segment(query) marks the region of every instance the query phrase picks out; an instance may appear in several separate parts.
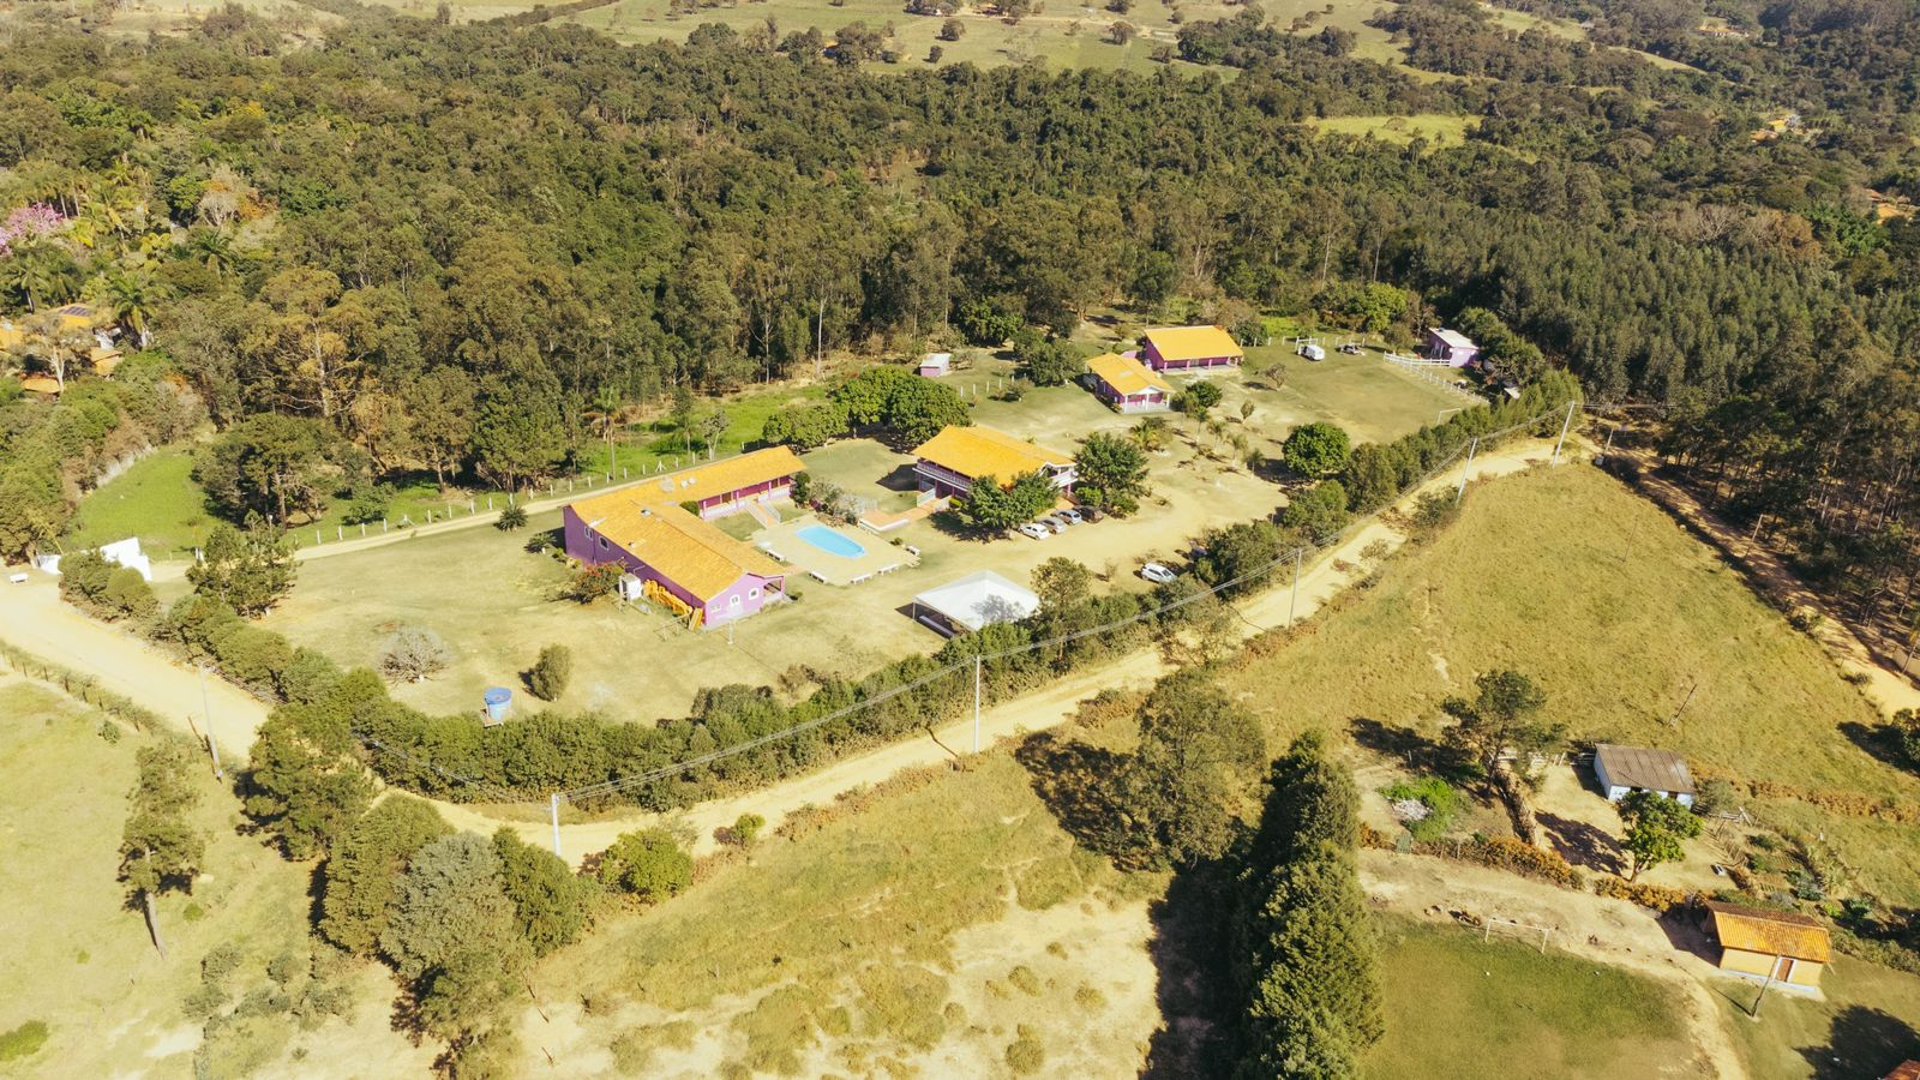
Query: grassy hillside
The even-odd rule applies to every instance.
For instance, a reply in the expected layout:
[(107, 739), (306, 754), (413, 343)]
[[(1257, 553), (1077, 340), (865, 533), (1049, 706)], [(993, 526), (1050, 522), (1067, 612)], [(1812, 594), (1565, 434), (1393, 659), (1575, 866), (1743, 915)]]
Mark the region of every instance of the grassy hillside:
[[(1255, 644), (1225, 678), (1283, 734), (1315, 726), (1406, 729), (1430, 738), (1443, 728), (1440, 701), (1450, 694), (1470, 694), (1476, 673), (1510, 667), (1532, 675), (1549, 694), (1547, 716), (1567, 723), (1576, 738), (1665, 747), (1687, 754), (1696, 770), (1879, 798), (1920, 799), (1920, 780), (1879, 761), (1855, 744), (1848, 733), (1878, 722), (1877, 713), (1813, 642), (1753, 596), (1737, 575), (1655, 508), (1594, 469), (1565, 468), (1513, 478), (1470, 493), (1462, 518), (1427, 547), (1388, 566), (1378, 584), (1289, 646), (1275, 637)], [(1800, 828), (1823, 832), (1869, 890), (1908, 904), (1920, 899), (1920, 871), (1905, 845), (1887, 846), (1885, 829), (1868, 820), (1834, 818), (1803, 803), (1780, 804)]]
[[(238, 831), (237, 805), (207, 774), (197, 821), (208, 837), (208, 851), (191, 895), (169, 894), (158, 905), (169, 956), (158, 955), (117, 879), (118, 849), (141, 736), (124, 731), (113, 742), (102, 736), (104, 719), (35, 684), (0, 675), (0, 769), (9, 779), (0, 789), (0, 909), (6, 912), (8, 947), (0, 952), (0, 1034), (37, 1021), (47, 1026), (45, 1043), (29, 1054), (0, 1062), (0, 1076), (49, 1077), (167, 1075), (239, 1076), (273, 1065), (308, 1076), (420, 1075), (433, 1057), (388, 1029), (391, 982), (376, 968), (314, 968), (306, 935), (309, 875)], [(203, 960), (226, 942), (238, 947), (231, 971), (218, 981), (224, 993), (204, 992)]]
[[(1108, 933), (1109, 906), (1085, 901), (1122, 885), (1105, 861), (1076, 850), (1031, 790), (1024, 770), (1004, 754), (977, 759), (966, 772), (913, 781), (855, 816), (838, 816), (800, 838), (763, 840), (748, 868), (733, 868), (654, 910), (601, 924), (592, 940), (551, 957), (533, 979), (559, 999), (528, 1016), (522, 1035), (534, 1063), (539, 1046), (572, 1068), (610, 1059), (625, 1075), (669, 1077), (782, 1073), (865, 1075), (882, 1060), (915, 1061), (927, 1075), (991, 1075), (1020, 1023), (1034, 1022), (1051, 1065), (1083, 1061), (1085, 1076), (1138, 1066), (1137, 1042), (1152, 1031), (1152, 968), (1142, 948), (1148, 927), (1139, 904)], [(557, 1013), (581, 1002), (578, 1018)], [(1132, 883), (1151, 890), (1158, 877)]]
[(1485, 942), (1468, 930), (1384, 919), (1382, 961), (1384, 1000), (1389, 1020), (1387, 1035), (1364, 1060), (1363, 1078), (1475, 1076), (1491, 1061), (1501, 1062), (1500, 1075), (1518, 1080), (1576, 1077), (1654, 1076), (1691, 1053), (1675, 992), (1649, 978), (1554, 951), (1543, 953), (1525, 944), (1504, 940)]

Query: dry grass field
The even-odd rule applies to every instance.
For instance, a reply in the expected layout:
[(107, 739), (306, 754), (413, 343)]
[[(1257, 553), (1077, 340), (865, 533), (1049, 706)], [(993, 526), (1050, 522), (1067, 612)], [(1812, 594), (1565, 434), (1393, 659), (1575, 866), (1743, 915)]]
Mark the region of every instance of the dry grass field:
[(123, 730), (115, 742), (101, 736), (103, 718), (39, 685), (0, 674), (0, 770), (8, 779), (0, 792), (0, 907), (5, 913), (7, 947), (0, 950), (0, 1033), (36, 1020), (47, 1024), (47, 1039), (37, 1052), (0, 1065), (0, 1076), (61, 1078), (154, 1075), (228, 1077), (271, 1071), (317, 1077), (423, 1074), (433, 1056), (388, 1028), (393, 985), (382, 969), (355, 965), (328, 975), (353, 1007), (351, 1019), (315, 1017), (321, 1022), (305, 1030), (286, 1012), (263, 1009), (222, 1025), (213, 1040), (203, 1041), (204, 1015), (190, 1014), (185, 1002), (202, 984), (202, 959), (222, 943), (236, 943), (240, 954), (219, 1011), (230, 1014), (245, 996), (269, 986), (268, 965), (285, 955), (291, 976), (286, 992), (297, 997), (310, 986), (306, 924), (310, 882), (306, 868), (287, 863), (257, 840), (239, 834), (236, 801), (207, 774), (196, 822), (209, 838), (203, 870), (190, 895), (168, 894), (158, 904), (169, 953), (160, 957), (117, 880), (118, 847), (143, 736)]
[(533, 978), (542, 1009), (525, 1011), (521, 1029), (530, 1071), (550, 1059), (570, 1073), (665, 1078), (760, 1075), (1005, 1075), (1005, 1050), (1030, 1023), (1051, 1075), (1105, 1076), (1136, 1069), (1157, 1019), (1144, 897), (1162, 885), (1161, 877), (1123, 879), (1101, 859), (1079, 852), (1033, 793), (1024, 770), (1005, 754), (992, 754), (962, 772), (926, 774), (857, 815), (840, 815), (798, 839), (770, 838), (754, 849), (749, 866), (733, 866), (663, 906), (602, 924), (592, 941), (551, 956)]
[[(1434, 737), (1441, 727), (1440, 700), (1470, 690), (1476, 673), (1510, 667), (1534, 676), (1550, 696), (1546, 715), (1567, 723), (1574, 738), (1670, 748), (1685, 754), (1698, 772), (1878, 798), (1920, 799), (1920, 779), (1881, 762), (1849, 737), (1878, 720), (1876, 712), (1812, 641), (1755, 598), (1738, 576), (1656, 509), (1596, 470), (1581, 467), (1504, 479), (1469, 493), (1464, 516), (1430, 545), (1387, 566), (1376, 585), (1292, 644), (1256, 643), (1226, 677), (1229, 687), (1255, 704), (1279, 738), (1309, 727), (1368, 728), (1394, 739)], [(1826, 839), (1854, 879), (1848, 887), (1908, 906), (1920, 900), (1920, 873), (1909, 844), (1890, 843), (1895, 827), (1827, 812), (1800, 801), (1766, 801), (1756, 811)]]

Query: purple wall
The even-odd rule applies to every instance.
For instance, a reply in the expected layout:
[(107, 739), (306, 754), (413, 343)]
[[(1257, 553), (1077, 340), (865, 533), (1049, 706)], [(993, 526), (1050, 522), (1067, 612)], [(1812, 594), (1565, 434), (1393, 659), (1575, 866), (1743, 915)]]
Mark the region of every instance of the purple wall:
[(1430, 329), (1426, 358), (1445, 361), (1455, 367), (1465, 367), (1475, 359), (1479, 350), (1477, 346), (1463, 347), (1451, 346), (1435, 332)]
[(1103, 380), (1095, 377), (1096, 396), (1124, 413), (1129, 413), (1166, 407), (1168, 403), (1166, 394), (1156, 390), (1130, 395), (1121, 395)]
[(704, 627), (721, 625), (757, 613), (768, 604), (784, 596), (784, 578), (746, 574), (710, 602), (701, 600), (620, 546), (609, 541), (603, 551), (600, 545), (601, 539), (570, 506), (563, 509), (565, 550), (570, 557), (589, 565), (615, 563), (642, 580), (656, 582), (694, 608), (705, 611)]

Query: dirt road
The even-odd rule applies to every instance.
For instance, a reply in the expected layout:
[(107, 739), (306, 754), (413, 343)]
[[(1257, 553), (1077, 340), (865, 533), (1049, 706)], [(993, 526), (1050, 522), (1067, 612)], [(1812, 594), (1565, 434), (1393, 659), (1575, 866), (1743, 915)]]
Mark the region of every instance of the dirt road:
[[(128, 634), (88, 618), (60, 603), (52, 578), (36, 573), (33, 583), (0, 589), (0, 636), (72, 669), (95, 674), (108, 687), (142, 702), (185, 728), (203, 723), (199, 676)], [(775, 825), (801, 806), (829, 804), (838, 794), (876, 785), (904, 770), (954, 760), (948, 748), (964, 754), (974, 745), (971, 718), (937, 729), (937, 739), (911, 738), (756, 791), (709, 801), (671, 815), (697, 832), (696, 853), (714, 848), (713, 831), (749, 811)], [(1374, 518), (1303, 568), (1296, 598), (1287, 573), (1266, 590), (1234, 603), (1242, 618), (1241, 637), (1286, 624), (1289, 616), (1305, 619), (1375, 565), (1361, 554), (1377, 543), (1389, 552), (1405, 541), (1403, 534)], [(1056, 725), (1073, 715), (1081, 701), (1107, 688), (1145, 688), (1167, 671), (1159, 650), (1149, 647), (983, 711), (980, 745)], [(209, 678), (207, 684), (215, 734), (224, 750), (235, 759), (250, 745), (268, 707), (222, 680)], [(668, 819), (638, 812), (590, 820), (562, 820), (561, 850), (572, 864), (606, 847), (621, 833)], [(552, 828), (532, 806), (507, 821), (463, 805), (440, 803), (441, 812), (454, 826), (489, 833), (507, 824), (531, 842), (552, 844)], [(1480, 456), (1472, 464), (1473, 478), (1510, 474), (1546, 460), (1552, 446), (1545, 440), (1527, 440)], [(1401, 501), (1404, 507), (1425, 490), (1453, 490), (1464, 469), (1456, 465)]]
[(204, 735), (209, 725), (223, 754), (233, 763), (241, 761), (269, 710), (265, 704), (214, 674), (203, 678), (195, 669), (180, 664), (130, 633), (89, 618), (60, 600), (55, 577), (34, 571), (29, 583), (0, 585), (0, 638), (63, 667), (94, 676), (106, 688), (139, 702), (185, 730)]
[(1500, 930), (1499, 919), (1552, 929), (1550, 947), (1646, 974), (1681, 991), (1686, 1001), (1685, 1019), (1696, 1054), (1688, 1075), (1732, 1078), (1745, 1077), (1717, 998), (1723, 989), (1736, 995), (1745, 989), (1694, 952), (1678, 947), (1653, 913), (1628, 902), (1557, 887), (1503, 872), (1427, 856), (1402, 854), (1368, 849), (1360, 853), (1362, 883), (1370, 900), (1383, 908), (1417, 920), (1454, 922), (1448, 912), (1459, 911), (1496, 921), (1496, 935), (1538, 944), (1538, 931)]

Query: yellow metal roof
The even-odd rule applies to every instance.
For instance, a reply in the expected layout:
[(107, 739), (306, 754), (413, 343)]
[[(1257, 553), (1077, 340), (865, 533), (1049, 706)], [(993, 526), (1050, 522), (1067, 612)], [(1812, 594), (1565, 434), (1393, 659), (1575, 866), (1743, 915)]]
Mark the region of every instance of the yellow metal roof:
[(1107, 353), (1088, 360), (1088, 369), (1116, 392), (1123, 395), (1141, 394), (1153, 390), (1171, 394), (1173, 389), (1166, 381), (1138, 360), (1113, 353)]
[(804, 464), (789, 446), (778, 446), (703, 465), (647, 482), (631, 490), (649, 501), (676, 503), (701, 500), (791, 476), (805, 470)]
[(1171, 327), (1148, 329), (1144, 336), (1164, 360), (1176, 361), (1223, 357), (1243, 357), (1243, 350), (1222, 326), (1207, 326)]
[(1829, 931), (1816, 920), (1803, 915), (1740, 907), (1709, 900), (1705, 905), (1714, 917), (1716, 935), (1723, 947), (1769, 955), (1823, 963), (1830, 959), (1831, 948)]
[(1005, 484), (1022, 475), (1051, 467), (1066, 467), (1073, 463), (1073, 457), (989, 428), (974, 426), (948, 426), (933, 438), (914, 450), (915, 456), (974, 480), (994, 478)]
[(782, 577), (786, 571), (761, 551), (730, 537), (711, 524), (673, 504), (650, 501), (639, 491), (631, 489), (573, 503), (571, 508), (593, 530), (703, 601), (710, 601), (748, 574), (770, 577)]

